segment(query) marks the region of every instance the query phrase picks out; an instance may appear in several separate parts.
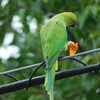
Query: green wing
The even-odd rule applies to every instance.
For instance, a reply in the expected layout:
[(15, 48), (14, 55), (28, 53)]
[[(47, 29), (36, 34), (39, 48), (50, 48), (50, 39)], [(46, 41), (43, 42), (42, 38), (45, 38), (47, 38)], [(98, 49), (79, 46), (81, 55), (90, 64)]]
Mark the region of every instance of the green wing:
[(50, 65), (55, 61), (59, 54), (59, 53), (63, 48), (67, 40), (67, 33), (66, 28), (64, 24), (61, 20), (50, 20), (49, 22), (42, 27), (40, 31), (40, 36), (42, 45), (43, 55), (46, 62), (47, 60), (50, 61)]

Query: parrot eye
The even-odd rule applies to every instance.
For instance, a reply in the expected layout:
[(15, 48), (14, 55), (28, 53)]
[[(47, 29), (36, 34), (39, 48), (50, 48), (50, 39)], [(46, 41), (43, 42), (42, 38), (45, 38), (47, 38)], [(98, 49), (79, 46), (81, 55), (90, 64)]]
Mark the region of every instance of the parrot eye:
[(73, 22), (74, 23), (70, 26), (73, 27), (77, 24), (76, 23), (74, 20)]

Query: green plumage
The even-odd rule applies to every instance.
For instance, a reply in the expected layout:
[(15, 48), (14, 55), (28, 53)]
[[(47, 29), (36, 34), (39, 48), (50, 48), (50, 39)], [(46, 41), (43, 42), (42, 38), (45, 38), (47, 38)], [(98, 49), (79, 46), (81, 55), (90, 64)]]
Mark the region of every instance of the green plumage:
[(43, 51), (43, 55), (45, 59), (45, 60), (51, 58), (57, 51), (59, 53), (62, 48), (63, 48), (65, 43), (66, 43), (67, 37), (66, 31), (66, 27), (63, 23), (63, 22), (58, 19), (57, 19), (52, 20), (54, 19), (51, 20), (46, 24), (43, 26), (40, 32), (41, 36), (41, 40), (44, 40), (40, 42), (42, 42)]
[(43, 56), (46, 62), (46, 69), (47, 69), (46, 71), (45, 86), (50, 98), (50, 100), (54, 100), (53, 91), (55, 76), (55, 71), (56, 71), (58, 67), (58, 63), (57, 58), (60, 52), (64, 47), (66, 45), (67, 39), (67, 34), (66, 27), (70, 26), (74, 24), (75, 24), (76, 20), (77, 20), (75, 15), (73, 13), (67, 12), (62, 13), (58, 14), (52, 18), (44, 25), (43, 26), (40, 31), (40, 35), (41, 41), (42, 46)]

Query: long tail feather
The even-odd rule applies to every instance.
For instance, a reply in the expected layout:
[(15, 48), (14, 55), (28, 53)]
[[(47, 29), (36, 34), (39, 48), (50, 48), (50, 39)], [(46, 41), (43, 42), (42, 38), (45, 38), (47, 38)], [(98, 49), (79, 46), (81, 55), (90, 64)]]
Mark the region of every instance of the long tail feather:
[(50, 100), (54, 100), (54, 91), (53, 93), (54, 89), (54, 84), (55, 76), (55, 72), (58, 68), (58, 61), (56, 60), (50, 69), (49, 68), (46, 72), (45, 85), (47, 91), (49, 95)]

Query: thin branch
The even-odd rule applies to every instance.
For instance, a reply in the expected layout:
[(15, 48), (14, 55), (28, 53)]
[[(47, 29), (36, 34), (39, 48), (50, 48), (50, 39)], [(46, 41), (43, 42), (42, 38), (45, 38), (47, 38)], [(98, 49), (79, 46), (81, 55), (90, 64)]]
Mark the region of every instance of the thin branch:
[[(84, 52), (79, 53), (71, 56), (67, 56), (61, 57), (57, 60), (59, 61), (71, 58), (79, 56), (81, 56), (92, 53), (97, 52), (99, 52), (100, 50), (100, 48), (96, 48), (98, 49), (91, 50)], [(39, 63), (31, 65), (18, 68), (7, 71), (3, 72), (0, 72), (0, 75), (2, 75), (15, 72), (22, 70), (28, 69), (34, 67), (35, 67), (43, 63), (42, 61), (41, 63)]]
[(40, 67), (46, 63), (44, 62), (41, 64), (34, 70), (29, 78), (29, 79), (26, 86), (26, 90), (28, 90), (29, 85), (33, 76)]
[(9, 77), (17, 81), (19, 81), (19, 79), (10, 74), (4, 74), (4, 75)]
[[(92, 72), (92, 71), (96, 71), (97, 69), (100, 70), (100, 64), (99, 63), (97, 64), (89, 65), (84, 67), (71, 69), (63, 71), (57, 72), (56, 75), (56, 80), (58, 80), (70, 77), (78, 75), (85, 73)], [(17, 90), (24, 89), (26, 86), (29, 79), (24, 79), (26, 80), (23, 80), (15, 82), (0, 86), (0, 94), (2, 94), (15, 91)], [(44, 83), (45, 75), (41, 75), (43, 76), (40, 76), (33, 78), (32, 79), (29, 86), (30, 87), (42, 84)]]
[(87, 66), (87, 64), (83, 62), (82, 61), (75, 58), (71, 58), (69, 59), (74, 60), (84, 65), (85, 66)]

